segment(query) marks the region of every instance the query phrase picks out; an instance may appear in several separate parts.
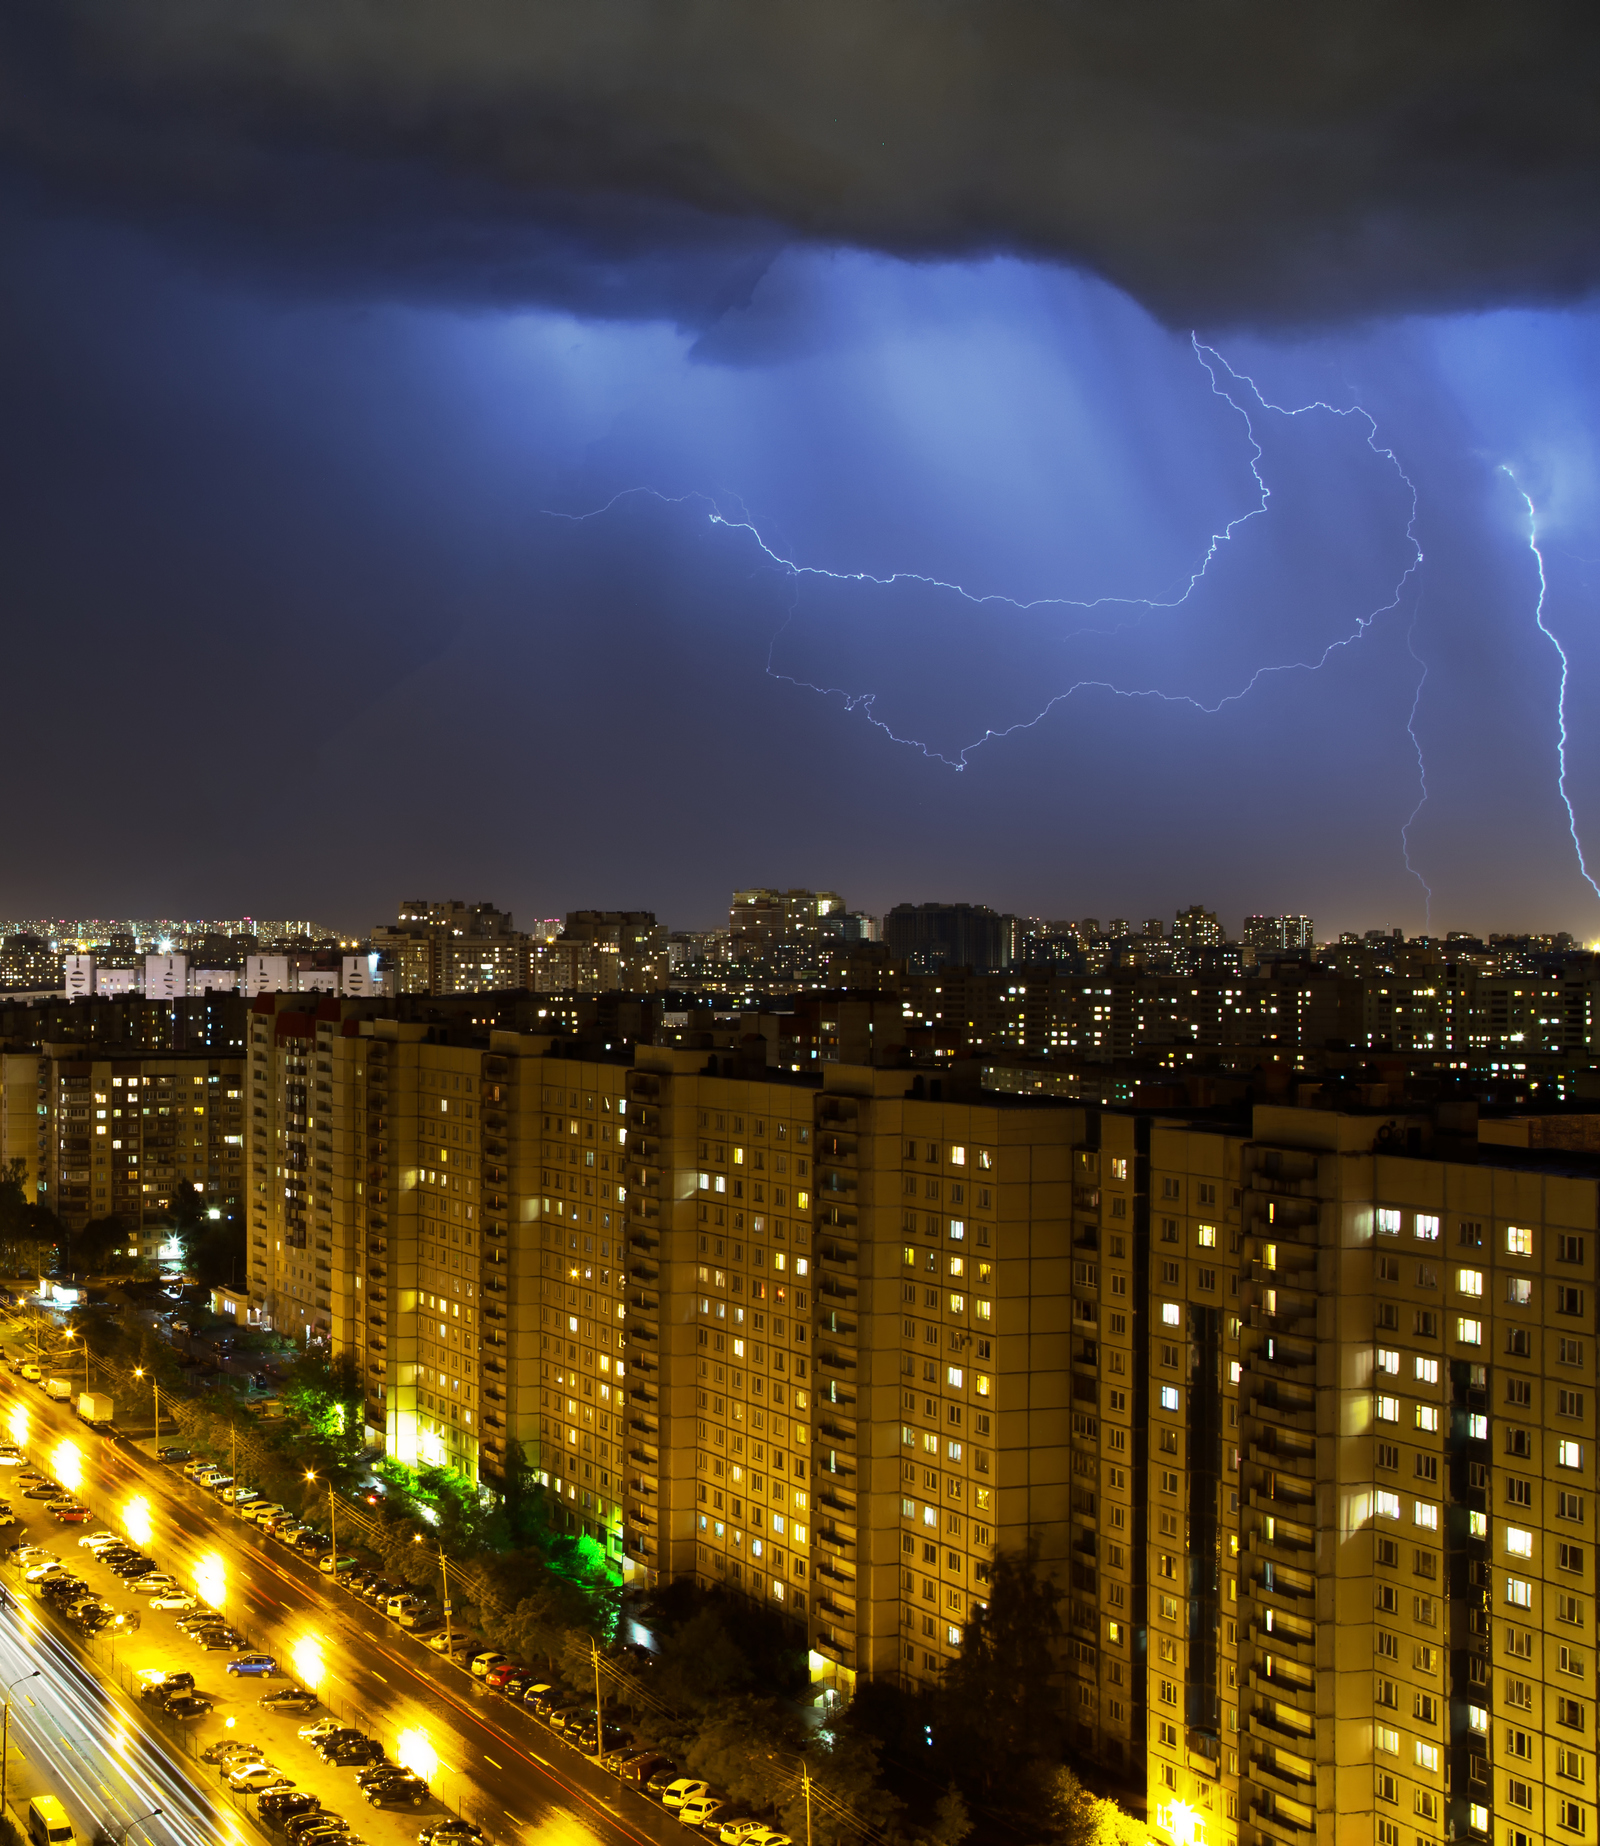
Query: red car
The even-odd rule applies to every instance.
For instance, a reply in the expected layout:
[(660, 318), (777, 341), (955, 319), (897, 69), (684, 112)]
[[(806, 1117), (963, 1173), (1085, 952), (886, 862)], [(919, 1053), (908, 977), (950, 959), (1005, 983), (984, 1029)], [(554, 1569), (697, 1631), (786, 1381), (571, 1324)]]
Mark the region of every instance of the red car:
[(530, 1674), (533, 1670), (524, 1663), (512, 1660), (506, 1660), (493, 1665), (484, 1676), (486, 1685), (492, 1689), (499, 1689), (513, 1676)]
[(87, 1508), (75, 1502), (68, 1501), (52, 1502), (46, 1508), (49, 1515), (64, 1525), (73, 1524), (82, 1524), (88, 1521), (90, 1514)]

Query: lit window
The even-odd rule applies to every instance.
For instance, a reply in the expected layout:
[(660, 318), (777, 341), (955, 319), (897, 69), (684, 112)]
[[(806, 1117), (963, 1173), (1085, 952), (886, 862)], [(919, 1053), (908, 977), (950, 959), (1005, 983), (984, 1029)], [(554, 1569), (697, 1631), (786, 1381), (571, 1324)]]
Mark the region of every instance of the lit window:
[(1456, 1286), (1459, 1293), (1470, 1296), (1481, 1297), (1483, 1293), (1483, 1274), (1480, 1270), (1462, 1268), (1457, 1270)]
[(952, 1388), (962, 1388), (964, 1381), (964, 1373), (963, 1368), (951, 1366), (947, 1368), (947, 1384)]
[(1380, 1348), (1377, 1351), (1377, 1369), (1383, 1373), (1398, 1376), (1400, 1363), (1400, 1356), (1397, 1350)]
[(1181, 1325), (1181, 1310), (1180, 1305), (1174, 1302), (1163, 1302), (1162, 1307), (1162, 1320), (1165, 1325), (1175, 1327)]
[(1436, 1216), (1418, 1214), (1414, 1220), (1414, 1234), (1418, 1240), (1437, 1241), (1440, 1234), (1440, 1219)]
[(1439, 1426), (1439, 1412), (1436, 1406), (1418, 1405), (1415, 1412), (1417, 1429), (1430, 1433), (1437, 1433)]
[(1439, 1510), (1437, 1506), (1429, 1503), (1419, 1501), (1414, 1503), (1413, 1519), (1417, 1526), (1430, 1530), (1437, 1530), (1439, 1521)]
[(1532, 1584), (1526, 1580), (1508, 1577), (1506, 1581), (1506, 1601), (1513, 1606), (1528, 1608), (1532, 1606)]
[(961, 1167), (966, 1164), (966, 1151), (964, 1146), (955, 1145), (950, 1148), (950, 1163)]
[(1197, 1227), (1197, 1242), (1200, 1247), (1207, 1248), (1214, 1248), (1216, 1244), (1216, 1227), (1208, 1224), (1202, 1224)]
[(1175, 1411), (1179, 1409), (1180, 1401), (1179, 1388), (1171, 1385), (1161, 1385), (1160, 1390), (1160, 1398), (1161, 1406), (1164, 1410)]
[(1432, 1385), (1438, 1383), (1438, 1359), (1419, 1357), (1414, 1358), (1414, 1376), (1416, 1380)]
[(1558, 1443), (1557, 1463), (1564, 1468), (1576, 1468), (1582, 1467), (1581, 1446), (1577, 1441), (1563, 1440)]
[(1400, 1516), (1399, 1494), (1379, 1489), (1374, 1495), (1374, 1511), (1377, 1516), (1397, 1520)]
[(1467, 1318), (1457, 1318), (1457, 1338), (1460, 1343), (1475, 1346), (1482, 1346), (1482, 1325), (1480, 1320)]
[(1396, 1424), (1399, 1420), (1399, 1398), (1380, 1394), (1375, 1401), (1375, 1416), (1378, 1421)]
[(1375, 1727), (1374, 1746), (1378, 1752), (1398, 1756), (1400, 1743), (1398, 1730), (1385, 1726), (1379, 1725)]
[(1401, 1213), (1397, 1209), (1379, 1208), (1376, 1214), (1376, 1224), (1379, 1234), (1397, 1236), (1401, 1228)]
[(1505, 1530), (1505, 1548), (1508, 1555), (1531, 1559), (1533, 1548), (1533, 1535), (1530, 1530), (1509, 1525)]
[(1511, 1255), (1532, 1256), (1532, 1230), (1525, 1227), (1508, 1226), (1506, 1232), (1506, 1252)]

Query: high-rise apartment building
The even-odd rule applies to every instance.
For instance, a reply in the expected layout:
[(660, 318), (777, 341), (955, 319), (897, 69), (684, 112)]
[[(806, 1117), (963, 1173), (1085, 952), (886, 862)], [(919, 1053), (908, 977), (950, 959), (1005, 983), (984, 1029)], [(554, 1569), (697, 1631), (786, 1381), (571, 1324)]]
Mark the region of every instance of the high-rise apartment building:
[(1032, 1539), (1063, 1593), (1064, 1676), (1075, 1749), (1147, 1791), (1151, 1833), (1166, 1846), (1521, 1846), (1594, 1837), (1596, 1308), (1600, 1161), (1581, 1150), (1588, 1130), (1476, 1123), (1471, 1109), (1257, 1107), (1252, 1116), (1119, 1110), (982, 1091), (966, 1063), (940, 1072), (833, 1062), (797, 1074), (731, 1051), (654, 1046), (608, 1052), (556, 1037), (396, 1021), (330, 999), (309, 1016), (283, 998), (260, 1000), (251, 1021), (252, 1303), (282, 1325), (317, 1325), (362, 1368), (370, 1433), (404, 1460), (444, 1462), (493, 1485), (519, 1443), (562, 1518), (630, 1572), (716, 1584), (784, 1610), (841, 1688), (863, 1673), (931, 1685), (957, 1650), (996, 1551)]
[(53, 1209), (69, 1231), (114, 1214), (133, 1227), (168, 1221), (182, 1187), (198, 1195), (205, 1205), (229, 1214), (241, 1209), (244, 1189), (243, 1104), (240, 1058), (205, 1051), (122, 1055), (105, 1049), (46, 1042), (36, 1051), (0, 1056), (0, 1165), (22, 1160), (25, 1197)]
[(1241, 939), (1245, 945), (1265, 950), (1309, 950), (1315, 946), (1312, 919), (1302, 915), (1253, 915), (1245, 917)]
[(1196, 904), (1176, 914), (1172, 932), (1172, 939), (1175, 945), (1192, 948), (1218, 947), (1226, 941), (1226, 933), (1215, 914)]
[(1018, 945), (1018, 920), (1012, 915), (1000, 915), (983, 905), (928, 903), (895, 905), (883, 918), (882, 938), (894, 956), (903, 960), (911, 973), (935, 973), (946, 967), (965, 967), (979, 973), (1009, 967), (1016, 958)]

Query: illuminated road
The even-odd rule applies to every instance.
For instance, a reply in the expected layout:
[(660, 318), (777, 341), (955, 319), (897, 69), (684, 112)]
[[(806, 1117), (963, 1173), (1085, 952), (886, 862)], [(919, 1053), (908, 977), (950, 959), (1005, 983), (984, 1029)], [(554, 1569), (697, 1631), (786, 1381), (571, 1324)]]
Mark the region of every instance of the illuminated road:
[[(124, 1442), (94, 1435), (70, 1411), (24, 1386), (12, 1386), (0, 1403), (0, 1422), (28, 1443), (33, 1459), (70, 1485), (77, 1456), (80, 1494), (97, 1514), (123, 1529), (139, 1529), (162, 1568), (203, 1590), (250, 1639), (303, 1669), (313, 1648), (324, 1664), (321, 1690), (396, 1755), (434, 1757), (437, 1766), (429, 1781), (442, 1798), (501, 1839), (572, 1843), (593, 1840), (611, 1846), (682, 1846), (697, 1838), (659, 1807), (578, 1756), (535, 1720), (396, 1630), (366, 1605), (326, 1585), (313, 1566), (254, 1533), (210, 1496)], [(75, 1544), (77, 1528), (63, 1532), (38, 1515), (37, 1504), (13, 1498), (37, 1534), (65, 1559)], [(162, 1654), (173, 1665), (194, 1666), (190, 1648), (175, 1637)], [(166, 1635), (166, 1617), (147, 1612), (145, 1635)], [(211, 1811), (204, 1797), (189, 1797), (196, 1813)], [(25, 1412), (26, 1431), (10, 1420)], [(202, 1838), (219, 1839), (213, 1822)]]
[[(83, 1840), (104, 1828), (116, 1838), (133, 1823), (132, 1836), (158, 1846), (209, 1846), (248, 1837), (229, 1807), (193, 1785), (143, 1727), (124, 1698), (101, 1681), (56, 1638), (28, 1605), (19, 1603), (0, 1616), (0, 1680), (14, 1687), (10, 1712), (11, 1784), (16, 1805), (23, 1810), (31, 1793), (52, 1792), (63, 1798)], [(143, 1821), (157, 1807), (162, 1813)]]

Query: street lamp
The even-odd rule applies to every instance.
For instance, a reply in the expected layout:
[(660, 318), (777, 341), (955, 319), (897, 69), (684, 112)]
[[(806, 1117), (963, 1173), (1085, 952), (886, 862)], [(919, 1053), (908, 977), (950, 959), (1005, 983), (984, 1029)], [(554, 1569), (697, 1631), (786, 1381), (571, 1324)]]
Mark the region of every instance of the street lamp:
[[(330, 1530), (330, 1542), (333, 1561), (329, 1574), (336, 1580), (338, 1575), (338, 1555), (334, 1491), (333, 1483), (329, 1480), (327, 1484), (329, 1496)], [(318, 1477), (314, 1470), (307, 1470), (305, 1477), (308, 1482), (315, 1482)]]
[(150, 1819), (163, 1814), (163, 1809), (158, 1805), (145, 1815), (129, 1822), (123, 1827), (117, 1837), (118, 1846), (122, 1846), (133, 1827), (142, 1825)]
[[(451, 1629), (451, 1608), (446, 1555), (441, 1544), (438, 1549), (443, 1589), (443, 1608), (446, 1636), (446, 1658), (453, 1658), (453, 1645)], [(423, 1535), (419, 1533), (414, 1535), (413, 1542), (420, 1545), (423, 1541)]]
[(11, 1696), (16, 1686), (34, 1677), (42, 1677), (42, 1669), (37, 1669), (21, 1676), (7, 1687), (3, 1704), (0, 1710), (0, 1808), (4, 1804), (8, 1786), (7, 1780), (9, 1732), (9, 1708)]
[[(91, 1390), (90, 1367), (90, 1350), (86, 1334), (82, 1336), (85, 1366), (84, 1387), (86, 1391)], [(69, 1328), (65, 1330), (64, 1338), (68, 1345), (79, 1335), (75, 1330)]]
[[(155, 1433), (155, 1441), (159, 1446), (159, 1380), (152, 1374), (151, 1379), (154, 1397)], [(136, 1379), (141, 1379), (145, 1376), (144, 1367), (135, 1367), (133, 1375)]]

